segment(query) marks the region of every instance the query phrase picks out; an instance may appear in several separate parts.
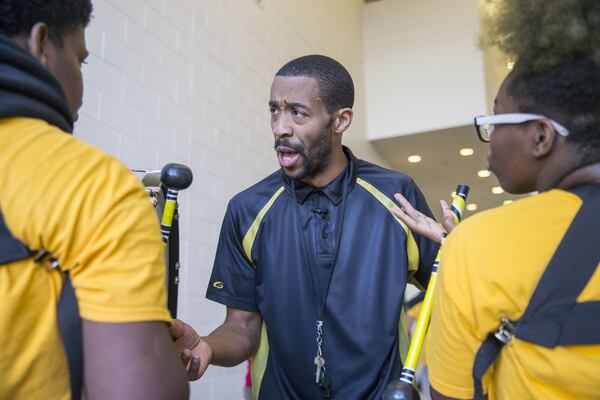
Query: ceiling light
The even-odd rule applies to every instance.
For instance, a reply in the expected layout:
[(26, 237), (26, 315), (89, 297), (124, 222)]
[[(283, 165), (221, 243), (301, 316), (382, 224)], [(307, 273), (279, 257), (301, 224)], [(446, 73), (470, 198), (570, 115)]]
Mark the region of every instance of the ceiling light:
[(466, 205), (466, 209), (469, 211), (473, 211), (477, 210), (478, 207), (477, 204), (473, 203)]
[(477, 173), (477, 175), (481, 178), (485, 178), (490, 176), (491, 174), (491, 172), (489, 170), (485, 169), (483, 170), (479, 170)]
[(496, 186), (492, 188), (492, 193), (495, 194), (501, 194), (505, 191), (499, 186)]
[(471, 148), (464, 148), (460, 150), (460, 155), (465, 156), (470, 156), (474, 154), (474, 150)]
[(417, 163), (421, 161), (422, 160), (421, 156), (417, 155), (412, 155), (408, 157), (408, 162), (411, 163)]
[(508, 70), (512, 70), (514, 67), (515, 63), (514, 61), (510, 61), (506, 63), (506, 67)]
[(505, 200), (503, 203), (503, 205), (507, 205), (513, 203), (513, 200)]

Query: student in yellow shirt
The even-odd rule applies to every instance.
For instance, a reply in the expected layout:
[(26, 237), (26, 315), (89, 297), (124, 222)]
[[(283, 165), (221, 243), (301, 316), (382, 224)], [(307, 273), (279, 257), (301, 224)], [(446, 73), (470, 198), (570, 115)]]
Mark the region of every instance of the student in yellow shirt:
[[(577, 0), (567, 2), (558, 0), (532, 1), (504, 0), (492, 26), (490, 40), (516, 60), (516, 66), (503, 83), (496, 98), (493, 116), (475, 118), (477, 132), (482, 141), (490, 141), (489, 166), (506, 192), (523, 194), (537, 191), (541, 193), (468, 218), (453, 230), (444, 243), (428, 338), (428, 363), (434, 399), (459, 399), (482, 398), (483, 392), (491, 399), (600, 399), (600, 255), (598, 241), (600, 215), (600, 2)], [(440, 238), (440, 229), (404, 204), (405, 210), (397, 214), (417, 232)]]
[(71, 136), (73, 121), (82, 100), (81, 65), (87, 57), (84, 30), (90, 19), (92, 6), (89, 0), (0, 0), (0, 300), (0, 399), (79, 399), (83, 391), (87, 399), (182, 399), (188, 397), (188, 383), (167, 326), (170, 321), (164, 286), (164, 267), (158, 221), (140, 182), (118, 161)]

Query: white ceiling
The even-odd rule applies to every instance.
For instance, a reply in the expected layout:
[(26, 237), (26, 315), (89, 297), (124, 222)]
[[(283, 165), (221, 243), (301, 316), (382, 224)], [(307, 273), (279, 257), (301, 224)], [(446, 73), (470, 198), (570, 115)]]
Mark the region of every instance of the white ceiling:
[[(395, 169), (407, 174), (412, 177), (424, 193), (429, 205), (438, 219), (440, 215), (439, 200), (443, 199), (450, 202), (452, 193), (458, 184), (466, 184), (470, 186), (470, 191), (467, 203), (475, 203), (478, 207), (477, 211), (470, 212), (466, 210), (465, 217), (480, 211), (494, 207), (501, 206), (505, 200), (512, 200), (522, 197), (503, 193), (498, 195), (492, 193), (492, 188), (500, 185), (493, 174), (486, 178), (477, 177), (477, 171), (487, 168), (488, 144), (481, 142), (478, 138), (473, 126), (463, 126), (440, 131), (422, 133), (377, 140), (371, 142), (382, 156)], [(475, 151), (472, 156), (467, 157), (461, 156), (458, 151), (463, 148), (471, 148)], [(422, 161), (416, 164), (408, 163), (407, 158), (411, 155), (418, 155), (422, 156)]]

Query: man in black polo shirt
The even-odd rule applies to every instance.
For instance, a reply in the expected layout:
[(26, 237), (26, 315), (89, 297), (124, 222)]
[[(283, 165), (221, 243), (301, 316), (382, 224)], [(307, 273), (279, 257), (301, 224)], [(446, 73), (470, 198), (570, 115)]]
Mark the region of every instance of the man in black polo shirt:
[(253, 355), (253, 397), (264, 399), (312, 399), (316, 398), (359, 399), (378, 399), (389, 381), (399, 376), (408, 343), (403, 314), (403, 300), (406, 283), (412, 281), (423, 287), (427, 284), (437, 245), (425, 238), (413, 234), (389, 211), (394, 193), (401, 193), (421, 212), (431, 215), (423, 196), (411, 178), (355, 158), (347, 147), (342, 146), (342, 136), (352, 122), (354, 94), (352, 78), (342, 65), (329, 57), (313, 55), (295, 59), (280, 69), (273, 82), (269, 104), (276, 151), (281, 169), (233, 198), (230, 202), (224, 219), (207, 297), (227, 306), (226, 321), (207, 337), (200, 338), (185, 324), (176, 321), (171, 329), (181, 348), (194, 347), (183, 354), (191, 378), (198, 378), (209, 364), (233, 366)]

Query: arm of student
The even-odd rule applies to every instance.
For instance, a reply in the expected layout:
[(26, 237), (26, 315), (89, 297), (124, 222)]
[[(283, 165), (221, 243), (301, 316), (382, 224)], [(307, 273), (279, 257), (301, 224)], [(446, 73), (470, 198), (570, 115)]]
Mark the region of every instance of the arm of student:
[(175, 320), (171, 325), (171, 333), (180, 352), (190, 379), (195, 380), (202, 376), (209, 364), (229, 367), (234, 366), (246, 360), (256, 352), (259, 344), (262, 319), (259, 313), (246, 311), (234, 308), (228, 306), (225, 321), (215, 330), (209, 336), (201, 337), (187, 324), (179, 320)]
[(185, 374), (169, 333), (166, 323), (154, 321), (127, 323), (102, 323), (83, 319), (83, 331), (85, 382), (86, 399), (90, 400), (103, 399), (143, 399), (147, 400), (176, 399), (188, 399), (189, 389)]

